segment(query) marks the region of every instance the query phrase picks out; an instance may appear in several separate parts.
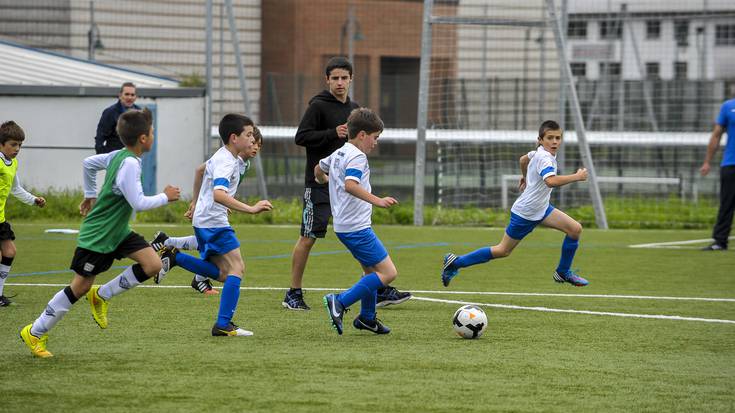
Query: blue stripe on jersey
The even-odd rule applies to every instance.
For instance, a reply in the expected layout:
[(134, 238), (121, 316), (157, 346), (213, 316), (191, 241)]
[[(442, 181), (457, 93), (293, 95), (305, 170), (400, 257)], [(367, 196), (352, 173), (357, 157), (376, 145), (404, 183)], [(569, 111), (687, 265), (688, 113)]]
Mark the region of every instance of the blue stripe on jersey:
[(362, 173), (360, 170), (352, 168), (348, 168), (347, 170), (346, 168), (346, 177), (349, 176), (356, 177), (359, 179), (363, 178), (362, 177)]
[(550, 166), (544, 169), (540, 172), (541, 177), (543, 177), (550, 172), (554, 172), (555, 170), (553, 166)]
[(224, 178), (216, 178), (213, 183), (213, 187), (222, 186), (229, 188), (229, 183), (228, 179)]

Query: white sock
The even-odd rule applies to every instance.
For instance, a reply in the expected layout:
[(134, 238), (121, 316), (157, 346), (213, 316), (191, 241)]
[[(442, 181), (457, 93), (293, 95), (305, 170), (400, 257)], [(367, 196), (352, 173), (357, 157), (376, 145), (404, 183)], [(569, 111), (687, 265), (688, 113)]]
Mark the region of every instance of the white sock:
[(128, 266), (123, 272), (113, 279), (99, 288), (98, 293), (104, 300), (108, 300), (113, 297), (135, 287), (140, 284), (133, 273), (132, 266)]
[(207, 280), (208, 278), (198, 274), (195, 275), (195, 280), (198, 282), (202, 282)]
[(1, 264), (0, 265), (0, 296), (2, 296), (4, 287), (5, 281), (9, 274), (11, 267), (7, 265)]
[(33, 323), (30, 331), (33, 336), (40, 337), (49, 331), (60, 321), (73, 305), (67, 296), (65, 291), (62, 289), (54, 295), (54, 296), (48, 303), (45, 309), (37, 319)]
[(184, 237), (171, 237), (167, 239), (164, 243), (165, 246), (172, 246), (177, 248), (181, 250), (194, 250), (198, 249), (198, 243), (195, 235)]

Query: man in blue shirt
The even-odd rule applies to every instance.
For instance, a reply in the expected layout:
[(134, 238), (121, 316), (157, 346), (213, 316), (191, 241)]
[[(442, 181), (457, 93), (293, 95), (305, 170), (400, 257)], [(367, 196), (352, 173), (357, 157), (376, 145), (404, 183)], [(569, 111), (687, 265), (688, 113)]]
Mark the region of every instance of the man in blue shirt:
[(119, 116), (126, 111), (130, 109), (135, 109), (140, 110), (141, 108), (134, 103), (137, 98), (136, 87), (132, 82), (124, 82), (121, 87), (117, 102), (104, 110), (98, 124), (95, 139), (95, 148), (96, 154), (108, 153), (123, 148), (123, 145), (116, 131), (116, 127)]
[(728, 138), (721, 164), (720, 175), (720, 205), (717, 220), (713, 230), (714, 243), (703, 249), (712, 251), (727, 250), (729, 235), (731, 231), (735, 209), (735, 98), (723, 103), (708, 145), (704, 162), (700, 169), (701, 176), (706, 176), (710, 170), (710, 162), (719, 147), (723, 132), (727, 133)]

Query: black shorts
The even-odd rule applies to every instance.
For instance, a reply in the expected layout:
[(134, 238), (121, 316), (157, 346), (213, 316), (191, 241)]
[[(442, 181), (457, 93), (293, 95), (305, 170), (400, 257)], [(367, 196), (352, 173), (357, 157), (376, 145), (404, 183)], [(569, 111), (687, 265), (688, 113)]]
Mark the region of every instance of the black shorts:
[(11, 240), (15, 240), (15, 235), (11, 227), (10, 223), (6, 221), (0, 224), (0, 241)]
[(115, 259), (120, 259), (140, 250), (150, 247), (150, 244), (140, 235), (132, 231), (118, 246), (117, 249), (109, 253), (102, 253), (96, 252), (79, 247), (76, 248), (70, 268), (78, 274), (84, 277), (91, 277), (106, 271), (110, 268)]
[(329, 191), (327, 187), (316, 187), (312, 188), (306, 187), (304, 193), (301, 232), (301, 236), (311, 238), (324, 238), (326, 234), (327, 228), (331, 214)]

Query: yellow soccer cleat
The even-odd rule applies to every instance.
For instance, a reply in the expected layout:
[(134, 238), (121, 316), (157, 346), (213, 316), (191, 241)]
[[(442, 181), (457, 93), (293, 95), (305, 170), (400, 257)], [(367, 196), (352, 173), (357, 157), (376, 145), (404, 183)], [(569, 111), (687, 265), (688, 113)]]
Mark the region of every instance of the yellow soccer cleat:
[(31, 351), (34, 356), (42, 358), (48, 358), (54, 356), (46, 348), (47, 345), (48, 335), (46, 334), (39, 338), (31, 334), (30, 329), (31, 331), (32, 324), (29, 324), (22, 329), (20, 333), (21, 338), (26, 345)]
[(90, 306), (93, 317), (95, 321), (101, 329), (106, 329), (108, 325), (107, 315), (108, 309), (108, 302), (98, 295), (98, 291), (101, 286), (93, 286), (89, 291), (86, 296)]

